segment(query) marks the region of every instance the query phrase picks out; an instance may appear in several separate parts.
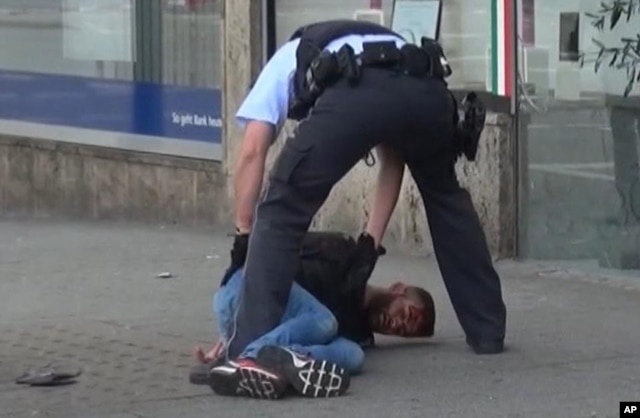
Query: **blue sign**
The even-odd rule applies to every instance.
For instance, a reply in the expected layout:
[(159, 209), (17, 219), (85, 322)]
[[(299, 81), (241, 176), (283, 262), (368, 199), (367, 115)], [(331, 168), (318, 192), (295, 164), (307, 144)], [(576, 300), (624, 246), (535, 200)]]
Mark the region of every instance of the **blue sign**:
[(5, 119), (36, 123), (48, 124), (166, 138), (189, 140), (217, 144), (222, 143), (222, 109), (220, 89), (198, 88), (71, 76), (52, 75), (26, 72), (0, 71), (0, 119)]

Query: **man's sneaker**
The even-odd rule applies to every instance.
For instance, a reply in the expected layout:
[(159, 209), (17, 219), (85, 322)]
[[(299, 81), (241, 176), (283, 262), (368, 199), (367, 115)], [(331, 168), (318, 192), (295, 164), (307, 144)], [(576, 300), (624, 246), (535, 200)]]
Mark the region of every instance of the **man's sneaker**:
[(313, 398), (342, 396), (350, 386), (350, 375), (346, 370), (331, 362), (318, 360), (303, 356), (283, 347), (273, 346), (265, 346), (258, 352), (257, 361), (262, 365), (281, 374), (296, 391), (303, 396)]
[(229, 361), (224, 364), (211, 368), (209, 375), (209, 384), (212, 390), (219, 395), (228, 396), (241, 396), (262, 399), (278, 399), (282, 397), (287, 387), (287, 382), (279, 375), (257, 364), (254, 360), (246, 358), (236, 361)]

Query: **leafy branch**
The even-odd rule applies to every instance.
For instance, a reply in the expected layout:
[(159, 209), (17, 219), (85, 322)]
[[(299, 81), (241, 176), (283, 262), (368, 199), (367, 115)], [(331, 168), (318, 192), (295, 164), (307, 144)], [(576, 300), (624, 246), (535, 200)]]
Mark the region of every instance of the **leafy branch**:
[[(593, 43), (599, 48), (594, 64), (594, 70), (596, 74), (601, 68), (602, 64), (606, 62), (610, 68), (626, 71), (627, 83), (624, 93), (625, 98), (629, 95), (633, 88), (634, 84), (640, 82), (640, 32), (633, 38), (621, 37), (619, 46), (607, 46), (602, 42), (596, 39), (592, 39)], [(605, 29), (614, 30), (623, 18), (628, 23), (635, 14), (640, 15), (640, 0), (611, 0), (601, 2), (598, 12), (584, 13), (591, 21), (592, 26), (602, 33)], [(581, 67), (585, 64), (586, 56), (583, 52), (580, 57)]]

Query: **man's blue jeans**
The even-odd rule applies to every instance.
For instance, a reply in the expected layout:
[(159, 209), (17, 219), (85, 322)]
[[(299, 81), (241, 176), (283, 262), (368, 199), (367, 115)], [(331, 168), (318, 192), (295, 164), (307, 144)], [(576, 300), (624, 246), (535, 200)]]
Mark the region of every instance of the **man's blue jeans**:
[[(352, 374), (360, 373), (364, 360), (364, 353), (362, 349), (357, 343), (337, 336), (338, 324), (333, 314), (312, 295), (295, 282), (291, 290), (287, 307), (280, 323), (276, 328), (249, 344), (241, 356), (255, 358), (259, 350), (266, 345), (273, 345), (287, 347), (301, 354), (308, 355), (317, 360), (324, 360), (332, 362), (344, 368)], [(220, 335), (227, 343), (232, 338), (235, 330), (235, 318), (244, 278), (244, 269), (238, 269), (224, 287), (218, 290), (214, 296), (214, 314), (217, 321)]]

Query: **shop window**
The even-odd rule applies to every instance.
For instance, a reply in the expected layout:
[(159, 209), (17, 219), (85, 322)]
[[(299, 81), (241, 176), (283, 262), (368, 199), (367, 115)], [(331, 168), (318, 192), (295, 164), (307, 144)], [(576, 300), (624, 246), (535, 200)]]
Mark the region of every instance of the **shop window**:
[[(520, 26), (535, 36), (520, 44), (521, 66), (519, 135), (522, 165), (520, 239), (521, 256), (528, 258), (563, 260), (590, 268), (640, 270), (640, 86), (630, 76), (639, 72), (638, 55), (634, 53), (640, 30), (640, 3), (634, 0), (635, 7), (625, 10), (616, 17), (615, 2), (610, 0), (523, 0), (526, 4), (520, 10)], [(629, 58), (621, 60), (625, 47), (630, 41)]]
[[(447, 0), (442, 2), (441, 41), (455, 72), (449, 80), (451, 87), (457, 89), (473, 89), (477, 91), (491, 91), (492, 66), (491, 57), (492, 31), (492, 1), (462, 0)], [(317, 21), (340, 18), (353, 18), (356, 13), (373, 8), (381, 11), (383, 24), (391, 27), (394, 4), (397, 0), (275, 0), (276, 46), (282, 45), (299, 26)]]
[(168, 154), (216, 159), (221, 155), (221, 51), (222, 37), (221, 0), (0, 0), (0, 107), (1, 133)]

